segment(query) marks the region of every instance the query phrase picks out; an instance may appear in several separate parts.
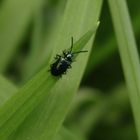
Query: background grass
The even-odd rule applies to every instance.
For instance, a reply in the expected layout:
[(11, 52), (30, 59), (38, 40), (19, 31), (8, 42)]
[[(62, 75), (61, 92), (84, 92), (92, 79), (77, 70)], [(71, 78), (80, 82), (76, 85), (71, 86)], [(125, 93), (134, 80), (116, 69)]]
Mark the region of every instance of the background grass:
[[(140, 102), (139, 97), (139, 81), (140, 77), (139, 70), (139, 48), (140, 22), (138, 1), (126, 0), (128, 1), (114, 0), (103, 1), (101, 0), (70, 0), (72, 1), (60, 0), (6, 0), (0, 2), (1, 9), (0, 10), (0, 86), (0, 140), (67, 140), (100, 140), (104, 139), (111, 140), (136, 140), (140, 138), (139, 117), (139, 106)], [(53, 59), (56, 54), (61, 54), (63, 50), (70, 48), (70, 39), (72, 35), (74, 38), (74, 51), (82, 49), (88, 50), (88, 53), (76, 55), (76, 61), (72, 65), (72, 69), (68, 70), (68, 73), (59, 79), (52, 76), (48, 71)]]

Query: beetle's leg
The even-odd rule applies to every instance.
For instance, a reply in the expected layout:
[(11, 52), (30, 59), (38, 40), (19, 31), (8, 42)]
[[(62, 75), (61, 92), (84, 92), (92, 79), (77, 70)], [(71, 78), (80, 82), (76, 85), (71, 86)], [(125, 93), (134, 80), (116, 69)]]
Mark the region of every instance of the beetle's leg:
[(64, 58), (66, 56), (66, 52), (68, 51), (64, 50), (63, 51)]
[(55, 56), (60, 57), (62, 56), (58, 54)]

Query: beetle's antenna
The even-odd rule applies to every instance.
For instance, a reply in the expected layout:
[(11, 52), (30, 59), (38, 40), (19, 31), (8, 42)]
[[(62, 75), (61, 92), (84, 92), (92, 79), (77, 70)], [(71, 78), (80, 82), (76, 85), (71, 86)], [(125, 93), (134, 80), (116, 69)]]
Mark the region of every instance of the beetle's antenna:
[(70, 52), (72, 52), (73, 46), (73, 35), (71, 38), (71, 47)]
[(88, 52), (86, 49), (85, 51), (80, 51), (71, 53), (74, 54), (81, 53)]

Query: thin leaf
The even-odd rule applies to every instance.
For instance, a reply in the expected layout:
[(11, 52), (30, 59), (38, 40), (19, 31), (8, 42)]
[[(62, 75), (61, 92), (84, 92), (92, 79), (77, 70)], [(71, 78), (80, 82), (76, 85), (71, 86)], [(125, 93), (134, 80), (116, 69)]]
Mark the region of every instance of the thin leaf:
[[(9, 99), (14, 95), (17, 90), (17, 89), (11, 82), (4, 78), (5, 77), (0, 76), (0, 106), (1, 106)], [(55, 140), (60, 140), (58, 139), (63, 140), (67, 139), (70, 140), (81, 140), (83, 139), (79, 138), (67, 129), (63, 127), (62, 127), (60, 131), (56, 137)]]
[(136, 44), (132, 29), (131, 23), (128, 11), (126, 1), (124, 0), (109, 0), (109, 4), (111, 12), (117, 39), (122, 63), (123, 68), (125, 77), (129, 91), (129, 96), (131, 101), (132, 107), (134, 113), (134, 117), (136, 122), (137, 129), (139, 140), (140, 138), (140, 108), (139, 110), (140, 102), (140, 73), (139, 75), (140, 69), (140, 65), (138, 53)]
[[(31, 112), (35, 109), (35, 113), (37, 111), (40, 118), (41, 116), (41, 112), (43, 113), (42, 109), (40, 107), (42, 107), (42, 104), (38, 107), (41, 109), (36, 108), (41, 101), (45, 99), (45, 101), (41, 103), (48, 103), (47, 104), (51, 101), (48, 100), (49, 98), (48, 96), (52, 96), (49, 91), (51, 90), (51, 89), (59, 79), (60, 78), (56, 78), (51, 75), (50, 76), (50, 72), (48, 72), (49, 66), (45, 66), (47, 67), (45, 68), (32, 79), (17, 93), (4, 104), (0, 109), (0, 130), (1, 128), (0, 134), (0, 138), (4, 139), (2, 140), (8, 139), (9, 135), (14, 131), (17, 129), (17, 128)], [(84, 47), (92, 35), (93, 34), (90, 34), (91, 36), (89, 36), (89, 33), (92, 33), (90, 31), (84, 35), (84, 39), (86, 40), (83, 40), (83, 38), (76, 43), (81, 45)], [(32, 120), (31, 122), (35, 119), (28, 117)], [(78, 42), (82, 42), (82, 44), (78, 43)], [(79, 48), (82, 46), (76, 46)], [(34, 113), (30, 115), (33, 115), (34, 117)], [(32, 136), (35, 137), (35, 134)], [(23, 128), (24, 128), (23, 124), (22, 127)]]

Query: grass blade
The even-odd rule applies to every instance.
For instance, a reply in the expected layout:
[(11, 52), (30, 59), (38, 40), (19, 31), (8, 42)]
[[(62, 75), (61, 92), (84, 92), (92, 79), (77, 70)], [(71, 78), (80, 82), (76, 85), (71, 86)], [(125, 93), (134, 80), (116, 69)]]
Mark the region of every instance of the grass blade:
[(140, 104), (140, 73), (139, 75), (140, 69), (140, 65), (138, 53), (137, 48), (134, 37), (133, 33), (130, 19), (127, 7), (126, 1), (124, 0), (109, 0), (109, 3), (115, 30), (119, 48), (121, 59), (124, 71), (124, 73), (127, 84), (129, 90), (129, 94), (132, 106), (133, 112), (134, 112), (134, 116), (136, 123), (139, 138), (140, 140), (140, 112), (139, 108)]
[[(54, 78), (51, 74), (50, 76), (50, 72), (47, 72), (49, 68), (49, 66), (46, 66), (43, 70), (34, 77), (17, 93), (2, 106), (1, 105), (0, 112), (0, 130), (1, 128), (0, 134), (0, 138), (4, 140), (8, 139), (9, 140), (9, 135), (17, 129), (19, 125), (23, 122), (25, 118), (29, 115), (29, 119), (31, 119), (32, 120), (27, 123), (29, 124), (33, 122), (31, 121), (34, 121), (33, 116), (43, 117), (44, 116), (42, 108), (47, 106), (43, 104), (45, 103), (49, 104), (50, 103), (49, 98), (49, 96), (52, 96), (54, 94), (50, 95), (50, 91), (51, 89), (59, 79), (60, 78)], [(77, 44), (81, 45), (76, 47), (80, 48), (82, 46), (83, 48), (93, 34), (93, 32), (92, 31), (92, 35), (90, 31), (84, 35), (82, 39), (81, 39), (75, 44)], [(34, 137), (33, 139), (34, 139), (39, 135), (40, 137), (40, 133), (34, 133), (31, 138)], [(39, 107), (37, 107), (43, 99), (44, 103), (43, 101)], [(33, 111), (34, 109), (34, 112), (30, 115), (32, 116), (31, 118), (29, 114)], [(24, 128), (24, 125), (22, 125), (22, 128)], [(39, 120), (39, 123), (42, 123), (42, 121), (40, 122)], [(21, 140), (22, 138), (20, 137), (19, 139)], [(46, 108), (43, 110), (46, 111)], [(38, 130), (38, 126), (36, 129)], [(79, 43), (83, 42), (82, 43), (82, 44)], [(27, 128), (30, 129), (30, 128), (31, 127)], [(16, 137), (18, 137), (17, 134)], [(90, 37), (89, 35), (90, 32)], [(15, 137), (14, 140), (16, 139)]]
[[(15, 94), (16, 91), (17, 93), (17, 88), (11, 83), (6, 79), (4, 77), (0, 76), (0, 106), (1, 106), (9, 99)], [(77, 138), (80, 140), (78, 137), (73, 134), (68, 130), (65, 128), (63, 126), (55, 139), (56, 140), (61, 140), (59, 139), (64, 140), (66, 139), (71, 140), (77, 140)]]

